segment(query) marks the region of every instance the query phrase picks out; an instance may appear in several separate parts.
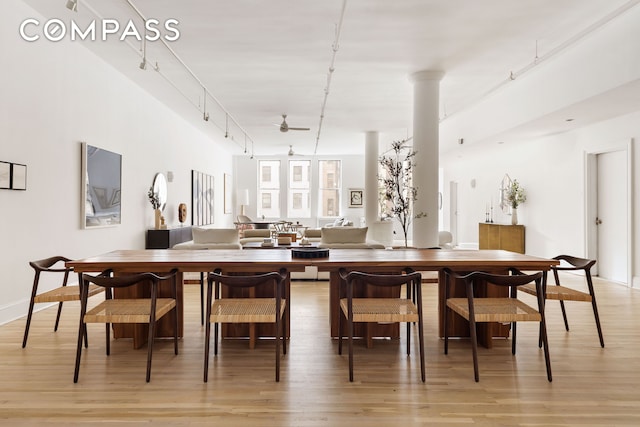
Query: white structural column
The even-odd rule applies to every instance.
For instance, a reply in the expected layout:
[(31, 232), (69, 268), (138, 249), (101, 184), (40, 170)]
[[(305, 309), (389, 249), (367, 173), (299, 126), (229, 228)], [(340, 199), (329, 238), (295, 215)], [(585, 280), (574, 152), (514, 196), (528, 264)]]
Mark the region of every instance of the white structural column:
[(379, 132), (375, 131), (367, 131), (365, 139), (365, 173), (364, 204), (366, 224), (371, 227), (378, 218), (378, 205), (377, 201), (378, 197), (378, 163), (379, 141)]
[(444, 73), (437, 70), (425, 70), (411, 74), (411, 80), (414, 85), (413, 128), (413, 147), (416, 152), (415, 160), (416, 166), (413, 173), (413, 183), (417, 190), (417, 199), (414, 205), (414, 215), (421, 213), (427, 213), (425, 217), (413, 219), (413, 231), (412, 236), (413, 246), (420, 248), (434, 247), (438, 245), (438, 195), (439, 163), (439, 85)]

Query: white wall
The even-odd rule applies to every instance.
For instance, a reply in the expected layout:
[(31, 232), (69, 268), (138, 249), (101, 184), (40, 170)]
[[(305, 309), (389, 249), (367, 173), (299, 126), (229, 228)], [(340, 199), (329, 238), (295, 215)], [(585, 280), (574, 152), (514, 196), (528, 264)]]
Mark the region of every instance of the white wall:
[[(168, 186), (168, 200), (165, 216), (169, 225), (177, 225), (177, 205), (184, 201), (191, 211), (191, 169), (215, 175), (215, 227), (232, 226), (232, 216), (223, 214), (223, 173), (231, 173), (231, 155), (224, 147), (224, 139), (213, 141), (199, 129), (193, 127), (78, 43), (65, 41), (28, 43), (19, 38), (17, 28), (25, 17), (38, 17), (37, 13), (19, 1), (5, 3), (0, 18), (0, 69), (2, 73), (0, 105), (0, 160), (27, 164), (27, 191), (0, 190), (0, 324), (26, 314), (33, 276), (29, 261), (56, 255), (79, 258), (117, 249), (144, 249), (146, 229), (153, 226), (153, 212), (146, 194), (156, 172), (173, 171), (175, 178)], [(80, 140), (122, 154), (122, 224), (116, 227), (84, 230), (80, 228)]]
[[(488, 144), (460, 148), (441, 156), (441, 166), (444, 170), (445, 191), (452, 180), (458, 183), (458, 243), (478, 243), (478, 223), (485, 221), (485, 206), (493, 197), (494, 209), (494, 222), (509, 223), (511, 218), (501, 213), (497, 207), (498, 188), (505, 173), (522, 184), (527, 192), (527, 201), (518, 208), (519, 223), (526, 225), (526, 250), (528, 254), (548, 257), (566, 253), (582, 256), (586, 256), (585, 229), (585, 152), (618, 145), (622, 141), (634, 140), (632, 170), (634, 188), (640, 188), (640, 177), (634, 172), (640, 159), (637, 147), (640, 140), (640, 111), (559, 135), (531, 141), (511, 141), (502, 145)], [(634, 255), (633, 270), (636, 282), (640, 265), (640, 230), (635, 226), (631, 236)], [(640, 211), (639, 200), (635, 197), (633, 224), (640, 224)], [(476, 179), (476, 187), (472, 188), (470, 184), (472, 179)]]

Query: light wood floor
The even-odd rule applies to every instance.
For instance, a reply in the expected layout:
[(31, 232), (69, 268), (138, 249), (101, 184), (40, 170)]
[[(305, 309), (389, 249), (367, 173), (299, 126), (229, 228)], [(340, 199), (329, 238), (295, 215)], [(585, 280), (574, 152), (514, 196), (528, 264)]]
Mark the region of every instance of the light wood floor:
[(89, 325), (90, 348), (84, 352), (78, 384), (72, 382), (79, 304), (67, 302), (58, 333), (53, 333), (54, 308), (35, 313), (27, 349), (21, 349), (24, 318), (0, 327), (0, 426), (80, 425), (119, 426), (150, 424), (180, 426), (219, 425), (248, 426), (403, 426), (407, 425), (548, 426), (640, 426), (640, 292), (596, 279), (596, 289), (607, 348), (600, 348), (589, 303), (568, 303), (571, 332), (564, 331), (558, 302), (550, 302), (547, 311), (554, 382), (546, 380), (543, 352), (537, 348), (537, 325), (521, 323), (518, 329), (518, 355), (511, 356), (509, 340), (499, 340), (492, 350), (480, 349), (480, 383), (474, 383), (469, 340), (452, 341), (448, 357), (442, 354), (443, 342), (437, 338), (435, 286), (425, 284), (427, 383), (420, 382), (415, 346), (409, 358), (404, 352), (404, 336), (401, 341), (376, 341), (373, 350), (357, 345), (355, 357), (355, 383), (348, 383), (348, 355), (337, 356), (337, 345), (328, 336), (328, 282), (294, 282), (292, 286), (292, 337), (288, 354), (282, 360), (281, 383), (274, 383), (273, 341), (263, 341), (251, 352), (243, 341), (224, 341), (217, 357), (212, 357), (208, 384), (202, 383), (204, 329), (200, 326), (198, 285), (186, 287), (185, 337), (180, 344), (180, 355), (174, 356), (171, 341), (156, 341), (151, 382), (145, 383), (146, 350), (132, 350), (130, 340), (114, 341), (111, 356), (106, 358), (103, 325)]

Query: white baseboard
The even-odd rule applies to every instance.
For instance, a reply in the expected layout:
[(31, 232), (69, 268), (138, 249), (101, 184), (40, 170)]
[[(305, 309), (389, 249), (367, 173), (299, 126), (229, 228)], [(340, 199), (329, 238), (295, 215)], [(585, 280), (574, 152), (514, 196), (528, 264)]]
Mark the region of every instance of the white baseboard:
[[(0, 307), (0, 326), (26, 316), (28, 309), (28, 300), (18, 302)], [(38, 311), (48, 307), (53, 304), (39, 304), (34, 307), (34, 313), (37, 309)]]

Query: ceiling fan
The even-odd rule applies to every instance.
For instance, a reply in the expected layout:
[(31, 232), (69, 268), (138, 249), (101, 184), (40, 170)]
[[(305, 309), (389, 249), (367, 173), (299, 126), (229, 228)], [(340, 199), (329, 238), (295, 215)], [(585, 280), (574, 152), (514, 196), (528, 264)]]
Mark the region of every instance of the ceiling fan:
[(287, 124), (286, 119), (287, 115), (286, 114), (282, 114), (283, 119), (282, 123), (279, 126), (281, 132), (287, 132), (290, 130), (308, 131), (310, 128), (295, 127), (291, 127)]

